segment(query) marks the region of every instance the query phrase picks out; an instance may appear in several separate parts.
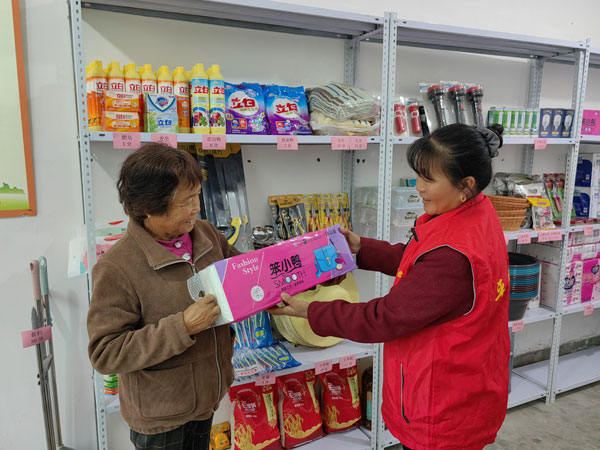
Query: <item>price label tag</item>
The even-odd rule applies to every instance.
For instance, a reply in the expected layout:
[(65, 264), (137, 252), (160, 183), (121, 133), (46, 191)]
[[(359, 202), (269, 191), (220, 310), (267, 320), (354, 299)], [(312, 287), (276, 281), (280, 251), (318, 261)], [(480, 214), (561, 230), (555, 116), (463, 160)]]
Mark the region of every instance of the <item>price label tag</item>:
[(351, 137), (349, 138), (350, 144), (350, 150), (367, 150), (367, 137), (365, 136), (354, 136), (356, 137)]
[(550, 241), (550, 231), (539, 231), (538, 238), (538, 242), (546, 242)]
[(21, 335), (23, 348), (25, 348), (40, 344), (47, 341), (52, 337), (52, 333), (51, 326), (46, 326), (39, 328), (35, 329), (21, 332)]
[(590, 303), (584, 307), (584, 316), (590, 315), (593, 313), (594, 309), (594, 305)]
[(531, 233), (527, 232), (523, 233), (519, 233), (518, 236), (517, 243), (520, 244), (530, 244), (531, 242)]
[(317, 375), (328, 372), (332, 370), (332, 362), (331, 360), (327, 360), (325, 361), (321, 361), (316, 363), (315, 366), (315, 374)]
[(594, 229), (593, 225), (585, 225), (584, 228), (584, 236), (593, 236)]
[(348, 137), (337, 136), (333, 136), (331, 142), (332, 150), (350, 150), (350, 138)]
[(157, 143), (163, 144), (169, 146), (173, 148), (177, 148), (177, 134), (168, 134), (155, 133), (151, 134), (151, 141)]
[(202, 148), (205, 150), (226, 150), (226, 135), (202, 135)]
[(344, 369), (352, 367), (356, 365), (356, 356), (357, 355), (353, 354), (352, 355), (344, 356), (340, 358), (340, 362), (339, 363), (340, 369)]
[(271, 372), (267, 373), (258, 375), (257, 379), (255, 383), (256, 386), (265, 386), (275, 384), (276, 378), (276, 376), (274, 372)]
[(511, 324), (511, 328), (513, 332), (518, 332), (524, 329), (524, 322), (523, 320), (519, 320), (517, 321), (513, 321)]
[(113, 132), (113, 149), (138, 149), (141, 145), (141, 138), (140, 133)]
[(277, 150), (298, 150), (298, 136), (277, 136)]
[(552, 230), (550, 233), (550, 240), (553, 241), (558, 241), (562, 240), (562, 235), (561, 230)]
[(542, 150), (546, 148), (547, 146), (547, 139), (545, 138), (536, 138), (534, 141), (534, 149), (537, 150)]

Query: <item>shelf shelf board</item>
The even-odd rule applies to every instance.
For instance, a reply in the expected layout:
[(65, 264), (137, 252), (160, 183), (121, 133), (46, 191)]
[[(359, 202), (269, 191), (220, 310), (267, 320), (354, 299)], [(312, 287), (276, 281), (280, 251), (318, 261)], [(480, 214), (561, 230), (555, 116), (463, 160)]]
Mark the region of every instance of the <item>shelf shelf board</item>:
[(600, 144), (600, 136), (590, 135), (582, 135), (580, 141), (583, 144)]
[[(227, 143), (234, 143), (260, 145), (277, 145), (277, 135), (226, 135)], [(301, 145), (331, 145), (332, 136), (321, 136), (305, 135), (303, 136), (298, 136), (298, 143)], [(179, 133), (176, 140), (180, 143), (202, 143), (202, 135), (190, 133)], [(113, 132), (90, 132), (90, 140), (93, 142), (113, 142)], [(140, 133), (141, 142), (151, 142), (152, 133)], [(379, 136), (368, 136), (366, 141), (370, 144), (377, 144), (381, 140)]]
[(359, 429), (355, 428), (347, 431), (329, 434), (325, 435), (325, 437), (302, 446), (302, 450), (329, 450), (333, 449), (356, 450), (369, 450), (371, 445), (370, 439)]
[[(523, 229), (516, 231), (504, 231), (505, 238), (509, 240), (509, 241), (518, 240), (520, 234), (530, 234), (532, 239), (535, 239), (539, 237), (539, 231), (530, 229)], [(565, 235), (567, 231), (569, 232), (573, 231), (572, 227), (567, 230), (560, 228), (557, 229), (561, 231), (561, 235)], [(583, 226), (582, 226), (580, 231), (583, 231)]]
[[(343, 341), (338, 344), (325, 349), (304, 347), (295, 347), (288, 342), (284, 342), (285, 347), (289, 350), (292, 355), (300, 364), (300, 366), (275, 372), (277, 376), (313, 369), (316, 363), (322, 361), (331, 360), (334, 364), (339, 362), (340, 357), (355, 354), (357, 359), (373, 356), (373, 346), (369, 344), (361, 344), (350, 341)], [(234, 385), (249, 383), (255, 381), (256, 375), (234, 381)]]
[[(556, 312), (548, 308), (543, 306), (536, 307), (538, 308), (527, 309), (525, 314), (523, 318), (524, 324), (528, 324), (553, 319), (557, 314)], [(513, 321), (509, 321), (508, 325), (510, 328)]]
[(348, 39), (371, 33), (374, 39), (381, 41), (381, 31), (373, 32), (383, 26), (383, 17), (372, 16), (297, 5), (265, 0), (246, 0), (242, 2), (229, 0), (210, 1), (180, 0), (176, 2), (137, 0), (89, 0), (81, 2), (84, 8), (96, 9), (129, 14), (234, 27), (296, 34)]
[(549, 367), (549, 361), (547, 360), (542, 361), (513, 369), (513, 372), (517, 375), (524, 378), (531, 383), (535, 384), (541, 388), (545, 391), (547, 384), (548, 371)]
[(565, 392), (600, 380), (600, 346), (598, 346), (559, 357), (557, 372), (556, 391), (558, 393)]
[[(534, 145), (536, 137), (512, 137), (508, 136), (503, 138), (503, 145)], [(570, 138), (548, 138), (547, 141), (547, 145), (571, 145), (575, 143), (575, 140)], [(407, 136), (409, 137), (394, 137), (393, 141), (394, 145), (410, 145), (420, 138), (418, 137)]]
[(547, 397), (547, 392), (545, 388), (521, 376), (517, 373), (513, 371), (511, 381), (511, 392), (509, 393), (508, 404), (508, 409), (533, 401)]
[(563, 314), (567, 315), (576, 313), (580, 313), (583, 312), (585, 307), (591, 303), (593, 305), (594, 309), (594, 310), (599, 309), (600, 309), (600, 300), (596, 300), (596, 301), (581, 303), (571, 305), (564, 307), (563, 308)]
[(384, 429), (383, 444), (384, 448), (385, 448), (400, 444), (400, 441), (395, 437), (392, 434), (387, 428), (385, 431)]

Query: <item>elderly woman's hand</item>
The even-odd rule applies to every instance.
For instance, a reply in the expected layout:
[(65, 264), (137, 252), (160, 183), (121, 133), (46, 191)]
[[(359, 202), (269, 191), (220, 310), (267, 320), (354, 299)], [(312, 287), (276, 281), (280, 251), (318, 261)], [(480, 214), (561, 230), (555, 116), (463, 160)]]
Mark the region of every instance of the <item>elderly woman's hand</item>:
[(188, 307), (183, 313), (183, 319), (189, 335), (194, 335), (206, 329), (214, 323), (220, 314), (220, 309), (216, 302), (216, 299), (214, 295), (209, 294)]

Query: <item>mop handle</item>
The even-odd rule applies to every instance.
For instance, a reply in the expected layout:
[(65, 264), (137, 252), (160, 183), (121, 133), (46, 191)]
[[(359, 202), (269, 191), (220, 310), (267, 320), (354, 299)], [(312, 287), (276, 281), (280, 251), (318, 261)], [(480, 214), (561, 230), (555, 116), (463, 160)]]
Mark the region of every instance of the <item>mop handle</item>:
[(38, 259), (39, 263), (39, 272), (40, 276), (41, 296), (48, 296), (49, 294), (48, 280), (47, 269), (47, 262), (46, 257), (42, 256)]
[(41, 301), (41, 296), (40, 277), (39, 262), (36, 260), (30, 260), (30, 268), (34, 298), (35, 301)]

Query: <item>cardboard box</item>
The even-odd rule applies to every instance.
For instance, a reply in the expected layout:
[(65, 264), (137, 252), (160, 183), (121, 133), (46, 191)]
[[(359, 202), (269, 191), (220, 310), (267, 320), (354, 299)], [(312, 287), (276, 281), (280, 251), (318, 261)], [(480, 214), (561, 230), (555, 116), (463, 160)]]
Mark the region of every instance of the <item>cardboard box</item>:
[(583, 110), (583, 116), (581, 134), (584, 135), (592, 135), (596, 136), (600, 135), (600, 110)]
[(104, 111), (103, 116), (103, 130), (110, 132), (140, 132), (140, 118), (139, 113), (109, 111)]
[(559, 138), (562, 136), (563, 122), (563, 116), (564, 110), (556, 108), (557, 109), (552, 109), (550, 135), (550, 137), (555, 138)]
[(141, 113), (141, 106), (140, 95), (135, 93), (130, 93), (110, 91), (106, 91), (104, 94), (105, 107), (106, 111), (130, 112)]
[[(543, 262), (541, 270), (540, 303), (554, 310), (557, 308), (557, 298), (556, 294), (559, 284), (559, 265), (552, 263)], [(563, 285), (565, 290), (563, 296), (560, 300), (563, 306), (579, 303), (581, 300), (583, 285), (583, 262), (576, 262), (569, 265)]]
[(573, 125), (574, 115), (574, 109), (564, 109), (563, 112), (562, 124), (561, 137), (564, 138), (571, 138), (572, 136)]
[(576, 173), (575, 186), (580, 187), (600, 187), (600, 154), (596, 153), (591, 154), (579, 153)]
[(550, 138), (551, 136), (553, 109), (545, 108), (540, 110), (539, 129), (539, 138)]
[(145, 101), (146, 113), (144, 117), (145, 123), (145, 131), (156, 133), (178, 133), (178, 126), (177, 103), (176, 96), (169, 94), (146, 94)]
[(589, 260), (583, 261), (582, 288), (581, 295), (581, 303), (592, 301), (592, 297), (596, 298), (600, 298), (600, 259), (595, 258)]

